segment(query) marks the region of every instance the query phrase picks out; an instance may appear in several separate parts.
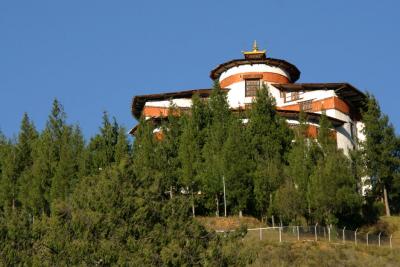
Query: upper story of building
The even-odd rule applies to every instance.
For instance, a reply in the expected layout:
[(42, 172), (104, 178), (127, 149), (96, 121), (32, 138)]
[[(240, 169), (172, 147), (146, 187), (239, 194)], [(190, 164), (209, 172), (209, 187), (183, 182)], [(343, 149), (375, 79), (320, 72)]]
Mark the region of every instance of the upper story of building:
[[(256, 95), (258, 89), (264, 85), (268, 87), (270, 94), (275, 98), (278, 113), (287, 119), (289, 125), (294, 126), (299, 123), (299, 114), (301, 110), (307, 113), (310, 135), (317, 136), (320, 115), (324, 112), (333, 125), (338, 147), (346, 152), (355, 147), (357, 139), (363, 139), (362, 130), (363, 125), (360, 113), (360, 109), (365, 98), (364, 94), (348, 83), (295, 83), (300, 77), (300, 72), (296, 66), (284, 60), (267, 57), (266, 51), (258, 49), (256, 42), (254, 42), (252, 50), (243, 53), (243, 58), (228, 61), (219, 65), (210, 72), (210, 79), (218, 81), (221, 87), (227, 94), (228, 103), (232, 110), (249, 108)], [(207, 98), (211, 94), (211, 89), (198, 89), (158, 94), (135, 96), (132, 105), (132, 114), (138, 119), (143, 116), (147, 119), (161, 119), (167, 116), (171, 104), (180, 109), (190, 109), (192, 104), (191, 99), (194, 94), (198, 94), (203, 98)]]

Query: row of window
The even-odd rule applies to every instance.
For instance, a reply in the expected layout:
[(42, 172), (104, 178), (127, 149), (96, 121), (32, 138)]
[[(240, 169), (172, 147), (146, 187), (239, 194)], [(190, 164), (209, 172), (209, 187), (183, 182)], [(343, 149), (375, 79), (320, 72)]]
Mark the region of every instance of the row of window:
[[(252, 97), (256, 96), (257, 92), (261, 86), (261, 80), (259, 79), (246, 79), (245, 82), (245, 96), (248, 97)], [(285, 99), (285, 102), (295, 101), (301, 99), (304, 92), (300, 91), (294, 91), (288, 93), (282, 92), (284, 93), (280, 95)], [(300, 109), (306, 111), (311, 111), (312, 109), (312, 100), (307, 100), (309, 101), (304, 101), (300, 103)]]

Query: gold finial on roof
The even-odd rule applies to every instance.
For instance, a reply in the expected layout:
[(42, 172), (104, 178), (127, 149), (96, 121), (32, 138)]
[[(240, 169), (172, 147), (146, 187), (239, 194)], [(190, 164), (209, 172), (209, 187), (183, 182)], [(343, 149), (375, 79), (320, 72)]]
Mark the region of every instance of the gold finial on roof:
[(257, 41), (255, 40), (254, 39), (253, 46), (253, 51), (258, 51)]
[(254, 40), (253, 45), (253, 50), (251, 51), (244, 51), (242, 52), (244, 55), (246, 59), (262, 59), (266, 58), (266, 50), (258, 50), (257, 42), (258, 41)]

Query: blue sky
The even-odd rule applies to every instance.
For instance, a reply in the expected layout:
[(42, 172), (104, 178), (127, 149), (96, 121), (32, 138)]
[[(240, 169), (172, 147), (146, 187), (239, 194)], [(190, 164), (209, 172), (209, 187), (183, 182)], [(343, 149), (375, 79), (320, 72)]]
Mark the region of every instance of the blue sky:
[(44, 127), (54, 98), (59, 99), (64, 106), (69, 122), (79, 124), (87, 138), (96, 133), (101, 122), (102, 111), (106, 110), (125, 126), (130, 127), (136, 123), (130, 113), (131, 98), (135, 95), (199, 88), (209, 88), (212, 83), (209, 77), (209, 71), (219, 64), (229, 60), (242, 57), (241, 51), (250, 48), (253, 40), (257, 38), (260, 48), (267, 49), (268, 56), (287, 60), (297, 66), (302, 72), (299, 82), (349, 82), (361, 90), (367, 90), (376, 95), (382, 107), (399, 132), (400, 126), (399, 106), (400, 90), (398, 83), (400, 55), (400, 1), (337, 0), (333, 1), (294, 0), (246, 1), (223, 0), (181, 1), (53, 1), (5, 1), (0, 1), (0, 128), (8, 137), (18, 132), (20, 121), (24, 112), (28, 113), (40, 130)]

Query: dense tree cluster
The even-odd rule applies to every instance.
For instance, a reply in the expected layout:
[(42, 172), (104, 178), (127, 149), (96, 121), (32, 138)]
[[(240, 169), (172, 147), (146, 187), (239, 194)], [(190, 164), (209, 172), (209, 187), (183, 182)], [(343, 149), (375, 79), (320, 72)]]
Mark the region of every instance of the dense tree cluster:
[[(216, 82), (211, 98), (205, 100), (195, 94), (191, 111), (185, 114), (171, 106), (170, 116), (159, 125), (149, 120), (140, 122), (133, 145), (129, 141), (125, 129), (105, 113), (99, 133), (86, 142), (78, 126), (68, 124), (62, 105), (56, 99), (44, 130), (38, 132), (26, 113), (22, 119), (20, 132), (16, 138), (10, 140), (0, 133), (0, 263), (7, 266), (20, 264), (44, 266), (83, 265), (116, 265), (159, 266), (202, 265), (219, 266), (244, 264), (246, 260), (235, 253), (233, 248), (241, 245), (233, 236), (228, 240), (206, 230), (191, 218), (197, 215), (215, 216), (245, 214), (265, 219), (273, 216), (285, 223), (356, 224), (379, 208), (380, 199), (384, 199), (389, 211), (398, 213), (400, 209), (399, 140), (387, 118), (381, 114), (376, 100), (370, 95), (364, 112), (367, 141), (361, 144), (362, 148), (347, 157), (337, 148), (331, 133), (329, 120), (322, 114), (317, 140), (308, 137), (305, 113), (296, 129), (290, 129), (285, 121), (276, 113), (274, 101), (266, 88), (260, 89), (250, 110), (231, 111), (225, 94)], [(361, 183), (365, 176), (371, 176), (372, 183), (366, 200), (359, 194)]]

